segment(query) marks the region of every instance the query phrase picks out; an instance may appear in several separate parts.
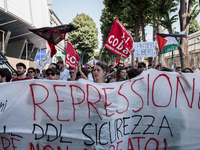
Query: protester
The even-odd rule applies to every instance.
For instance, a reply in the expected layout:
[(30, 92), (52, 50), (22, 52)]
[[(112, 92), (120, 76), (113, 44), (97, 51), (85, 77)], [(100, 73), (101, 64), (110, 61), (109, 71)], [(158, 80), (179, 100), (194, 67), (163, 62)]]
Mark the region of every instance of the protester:
[(172, 71), (172, 70), (166, 67), (162, 67), (161, 71), (173, 72)]
[(194, 71), (196, 72), (200, 71), (200, 64), (199, 64), (197, 69)]
[(35, 75), (35, 69), (33, 67), (29, 67), (31, 68), (28, 68), (28, 72), (27, 76), (32, 79), (34, 79)]
[(117, 67), (117, 69), (124, 68), (125, 68), (124, 64), (123, 63), (119, 63)]
[(140, 75), (140, 73), (138, 69), (132, 68), (134, 69), (130, 69), (127, 73), (128, 73), (128, 79), (130, 79), (134, 78), (139, 75)]
[(48, 68), (52, 68), (53, 67), (57, 69), (57, 72), (59, 72), (59, 66), (55, 63), (51, 63), (48, 67)]
[(70, 79), (69, 77), (67, 81), (71, 81), (72, 80), (72, 76), (76, 73), (76, 70), (75, 69), (70, 67), (69, 70)]
[(161, 63), (158, 63), (155, 68), (156, 69), (160, 71), (161, 71), (163, 66), (162, 65)]
[(127, 72), (125, 68), (119, 68), (116, 72), (116, 78), (111, 80), (110, 83), (113, 82), (117, 82), (126, 80), (127, 74)]
[(94, 65), (93, 74), (94, 78), (96, 83), (104, 83), (104, 77), (106, 73), (106, 65), (101, 62), (97, 62), (95, 66)]
[(13, 79), (12, 78), (12, 82), (17, 81), (28, 80), (32, 78), (26, 76), (25, 74), (26, 70), (26, 68), (25, 64), (20, 62), (21, 63), (17, 63), (16, 65), (18, 77)]
[(43, 77), (40, 77), (40, 71), (37, 67), (35, 70), (35, 75), (34, 79), (43, 79)]
[(152, 68), (152, 64), (149, 64), (148, 67), (148, 69), (151, 69)]
[(193, 73), (192, 69), (188, 68), (186, 68), (181, 71), (184, 73)]
[(180, 74), (181, 74), (181, 70), (182, 72), (181, 67), (176, 67), (175, 73), (176, 72)]
[(129, 67), (125, 67), (126, 71), (128, 72), (131, 68), (131, 66), (127, 66)]
[(11, 72), (6, 68), (0, 68), (0, 83), (10, 82), (11, 78)]
[(63, 62), (64, 61), (58, 61), (57, 64), (59, 66), (60, 76), (61, 79), (67, 81), (68, 78), (70, 78), (69, 71), (70, 70), (65, 69)]
[(50, 67), (52, 68), (48, 68), (46, 71), (46, 76), (47, 80), (59, 80), (59, 73), (55, 67)]
[(140, 62), (139, 64), (138, 62), (138, 69), (140, 73), (141, 73), (146, 70), (146, 64), (144, 62)]
[(79, 69), (79, 70), (76, 76), (78, 81), (80, 78), (87, 80), (88, 80), (87, 76), (88, 78), (88, 71), (86, 70), (87, 69), (80, 66)]
[(88, 77), (88, 72), (85, 68), (81, 67), (81, 65), (79, 61), (77, 68), (75, 72), (72, 76), (70, 80), (71, 81), (77, 81), (81, 78), (87, 80), (88, 80), (87, 75)]
[(89, 81), (94, 82), (94, 79), (92, 73), (92, 69), (90, 65), (86, 65), (88, 66), (86, 68), (88, 72), (88, 76), (87, 76)]
[(45, 78), (46, 78), (46, 69), (42, 69), (42, 73), (41, 73), (40, 77)]
[(11, 79), (17, 78), (17, 73), (15, 72), (14, 71), (11, 75)]
[(114, 69), (114, 65), (110, 64), (112, 65), (109, 65), (109, 73), (111, 73)]
[(112, 70), (108, 73), (105, 75), (106, 84), (107, 83), (108, 83), (113, 79), (115, 79), (115, 75), (116, 73), (114, 69)]

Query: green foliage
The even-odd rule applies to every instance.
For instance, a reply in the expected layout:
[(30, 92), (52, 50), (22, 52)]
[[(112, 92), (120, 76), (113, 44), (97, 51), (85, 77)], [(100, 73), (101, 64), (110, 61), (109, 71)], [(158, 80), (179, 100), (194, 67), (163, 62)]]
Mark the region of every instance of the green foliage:
[[(110, 11), (109, 13), (105, 7), (102, 11), (102, 15), (100, 19), (101, 23), (101, 28), (102, 38), (103, 44), (104, 44), (108, 36), (114, 22), (115, 18), (115, 16), (110, 13)], [(106, 48), (104, 48), (104, 51), (103, 48), (103, 46), (100, 51), (100, 55), (101, 54), (102, 49), (103, 51), (102, 53), (101, 60), (108, 64), (111, 63), (113, 64), (115, 60), (113, 59), (115, 58), (119, 59), (121, 58)]]
[[(79, 29), (76, 30), (72, 32), (70, 32), (68, 37), (74, 47), (77, 51), (79, 55), (84, 53), (83, 64), (85, 64), (88, 60), (89, 59), (94, 55), (94, 51), (97, 47), (98, 49), (98, 30), (96, 27), (96, 25), (92, 18), (90, 16), (83, 13), (81, 14), (77, 14), (77, 15), (73, 20), (72, 24), (76, 27), (79, 26)], [(87, 52), (83, 52), (87, 50)]]
[(196, 19), (192, 19), (194, 20), (190, 20), (189, 33), (190, 34), (191, 34), (200, 30), (200, 27)]

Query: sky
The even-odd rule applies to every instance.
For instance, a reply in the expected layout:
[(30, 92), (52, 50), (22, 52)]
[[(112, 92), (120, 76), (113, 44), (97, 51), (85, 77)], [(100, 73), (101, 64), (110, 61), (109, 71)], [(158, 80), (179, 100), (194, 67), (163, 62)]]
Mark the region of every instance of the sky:
[(84, 13), (92, 18), (96, 24), (96, 26), (98, 29), (98, 37), (99, 45), (97, 50), (94, 51), (99, 51), (100, 48), (102, 44), (102, 40), (101, 39), (102, 37), (100, 29), (100, 19), (102, 11), (102, 10), (104, 7), (103, 0), (52, 0), (51, 3), (51, 7), (58, 17), (62, 22), (63, 23), (67, 24), (71, 23), (78, 13), (79, 14)]
[[(102, 45), (102, 41), (101, 39), (102, 37), (100, 29), (100, 19), (102, 11), (103, 8), (105, 7), (103, 3), (103, 0), (61, 0), (52, 0), (52, 5), (51, 7), (60, 19), (62, 22), (67, 24), (72, 22), (73, 18), (75, 18), (77, 14), (85, 13), (85, 14), (90, 16), (94, 21), (96, 24), (97, 29), (98, 27), (98, 37), (99, 45), (97, 50), (95, 51), (98, 51)], [(148, 26), (145, 28), (146, 36), (146, 40), (148, 41), (152, 41), (152, 34), (153, 30), (152, 27)], [(176, 31), (180, 31), (179, 19), (178, 21), (172, 25), (173, 29), (174, 27)], [(176, 14), (178, 14), (179, 9), (180, 9), (178, 5), (178, 9), (176, 13), (170, 14), (170, 16), (172, 16)], [(200, 15), (198, 15), (196, 19), (197, 19), (199, 23), (200, 18)], [(166, 31), (163, 31), (163, 33), (167, 33), (167, 29)]]

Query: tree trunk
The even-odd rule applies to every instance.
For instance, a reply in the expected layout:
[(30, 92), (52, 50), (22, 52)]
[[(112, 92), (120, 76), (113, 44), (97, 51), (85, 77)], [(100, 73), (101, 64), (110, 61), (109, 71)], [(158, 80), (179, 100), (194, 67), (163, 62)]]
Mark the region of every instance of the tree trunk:
[[(185, 31), (187, 34), (189, 30), (190, 21), (190, 17), (192, 4), (192, 0), (190, 0), (188, 1), (188, 5), (187, 4), (187, 0), (180, 0), (180, 8), (179, 13), (180, 27), (181, 31)], [(186, 67), (190, 67), (189, 64), (189, 60), (188, 43), (188, 39), (183, 38), (180, 43), (179, 48), (178, 47), (180, 57), (181, 67), (183, 69), (184, 69), (186, 65)], [(185, 65), (184, 62), (184, 54), (185, 56)], [(186, 7), (188, 6), (188, 8)]]
[(145, 29), (143, 18), (142, 4), (142, 0), (140, 0), (139, 7), (139, 13), (140, 23), (142, 30), (142, 38), (143, 42), (146, 42), (145, 34), (145, 30), (144, 27)]
[[(135, 25), (135, 31), (134, 29), (135, 35), (135, 42), (140, 42), (140, 25), (136, 20)], [(136, 59), (136, 66), (138, 62), (139, 61), (137, 57)], [(133, 59), (134, 59), (134, 58), (133, 57)], [(135, 66), (134, 65), (134, 67), (135, 67)]]

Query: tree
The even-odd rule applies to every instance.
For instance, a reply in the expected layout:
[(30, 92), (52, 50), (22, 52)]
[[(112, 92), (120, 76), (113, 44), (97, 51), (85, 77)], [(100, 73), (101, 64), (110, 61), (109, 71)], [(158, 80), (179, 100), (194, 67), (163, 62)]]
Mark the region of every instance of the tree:
[(191, 21), (190, 19), (189, 33), (190, 34), (194, 33), (200, 30), (200, 27), (196, 19), (192, 19)]
[[(196, 9), (198, 8), (198, 2), (195, 0), (180, 0), (179, 21), (180, 19), (180, 30), (182, 31), (186, 31), (184, 32), (189, 33), (190, 20), (191, 20), (195, 19), (200, 12), (200, 10)], [(188, 39), (184, 38), (182, 38), (180, 42), (180, 44), (178, 48), (179, 51), (181, 66), (183, 70), (184, 66), (189, 67), (189, 60), (188, 43)], [(185, 65), (184, 63), (185, 60)], [(185, 59), (184, 57), (185, 55)]]
[[(74, 47), (77, 51), (80, 56), (80, 53), (83, 58), (83, 63), (84, 64), (94, 55), (94, 51), (97, 47), (98, 49), (98, 30), (96, 27), (96, 25), (92, 18), (90, 16), (83, 13), (81, 14), (77, 14), (77, 16), (73, 19), (72, 23), (74, 26), (78, 26), (80, 27), (76, 30), (72, 32), (70, 32), (68, 37)], [(83, 55), (84, 53), (84, 57)]]
[[(103, 44), (104, 44), (108, 36), (113, 24), (115, 19), (115, 15), (113, 15), (109, 12), (108, 12), (106, 7), (102, 10), (102, 14), (100, 20), (102, 24), (101, 25), (102, 40)], [(104, 48), (104, 50), (102, 46), (100, 53), (102, 52), (101, 60), (108, 64), (110, 63), (114, 63), (114, 58), (116, 58), (120, 60), (120, 57), (109, 50), (110, 49)], [(103, 53), (102, 51), (103, 49)]]

